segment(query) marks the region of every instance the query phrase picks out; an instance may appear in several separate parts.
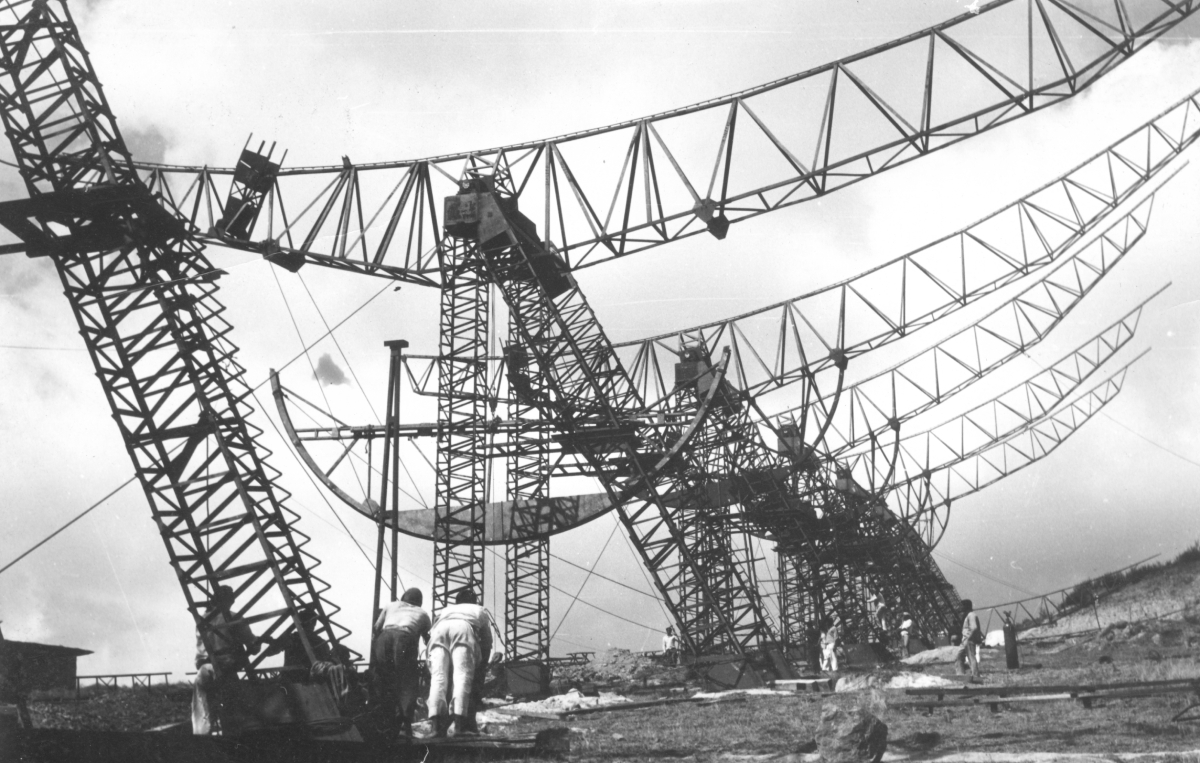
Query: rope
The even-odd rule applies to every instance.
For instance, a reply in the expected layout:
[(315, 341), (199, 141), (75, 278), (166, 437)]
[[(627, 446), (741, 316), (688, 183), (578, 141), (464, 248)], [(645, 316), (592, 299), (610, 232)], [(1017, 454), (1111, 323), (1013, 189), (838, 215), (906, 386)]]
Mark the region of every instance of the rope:
[[(604, 545), (601, 549), (587, 575), (574, 596), (571, 601), (559, 622), (550, 636), (551, 641), (566, 619), (574, 605), (579, 599), (586, 584), (592, 575), (595, 567), (599, 562), (620, 525), (616, 523)], [(572, 595), (556, 587), (552, 586), (551, 587), (569, 596)]]
[(137, 479), (136, 474), (114, 489), (76, 516), (2, 568), (0, 568), (0, 574), (7, 570), (62, 532)]
[(656, 595), (631, 586), (614, 579), (592, 571), (587, 568), (551, 553), (548, 555), (554, 559), (575, 568), (588, 572), (597, 577), (626, 589), (655, 600), (659, 602), (659, 597)]
[[(286, 363), (281, 366), (278, 371), (283, 371), (296, 361), (307, 354), (309, 350), (326, 337), (330, 335), (366, 307), (391, 286), (392, 284), (389, 282), (357, 308), (340, 321), (334, 326), (323, 334), (316, 338), (312, 344), (305, 346), (301, 352), (294, 356)], [(269, 377), (264, 379), (251, 390), (255, 391), (259, 389), (269, 381)]]
[[(301, 467), (302, 471), (334, 515), (346, 533), (351, 539), (372, 568), (375, 566), (357, 539), (351, 532), (323, 491), (317, 485), (309, 471), (301, 462), (291, 445), (290, 441), (283, 435), (272, 417), (266, 416), (276, 434), (288, 445), (288, 451)], [(262, 404), (257, 397), (257, 393), (252, 391), (252, 396), (261, 409)]]
[[(332, 412), (332, 407), (329, 402), (323, 385), (310, 356), (297, 322), (285, 292), (274, 267), (271, 272), (288, 314), (306, 358), (323, 399), (327, 410)], [(366, 492), (361, 477), (351, 461), (351, 470), (358, 484), (361, 491)]]

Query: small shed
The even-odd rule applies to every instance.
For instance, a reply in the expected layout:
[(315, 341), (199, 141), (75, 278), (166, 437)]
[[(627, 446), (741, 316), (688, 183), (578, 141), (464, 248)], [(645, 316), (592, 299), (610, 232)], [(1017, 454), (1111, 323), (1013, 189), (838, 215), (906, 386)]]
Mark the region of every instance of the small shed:
[(79, 656), (91, 654), (89, 650), (53, 645), (0, 639), (0, 697), (16, 693), (25, 694), (32, 690), (58, 689), (75, 690), (77, 675), (76, 661)]

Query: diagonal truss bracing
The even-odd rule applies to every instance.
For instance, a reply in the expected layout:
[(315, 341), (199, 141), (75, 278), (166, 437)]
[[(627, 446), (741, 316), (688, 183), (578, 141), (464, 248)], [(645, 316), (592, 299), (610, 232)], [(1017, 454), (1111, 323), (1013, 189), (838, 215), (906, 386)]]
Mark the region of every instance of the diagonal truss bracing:
[(1193, 0), (1120, 0), (1108, 6), (1069, 0), (995, 0), (969, 13), (862, 53), (728, 96), (631, 121), (543, 140), (414, 160), (281, 169), (252, 230), (233, 238), (216, 233), (235, 169), (139, 164), (150, 186), (189, 213), (192, 223), (222, 243), (253, 250), (290, 252), (329, 266), (432, 284), (438, 282), (439, 201), (454, 192), (466, 166), (506, 167), (523, 208), (572, 270), (705, 232), (724, 238), (730, 223), (821, 196), (1070, 97), (1196, 12)]
[[(334, 645), (346, 632), (328, 618), (337, 610), (320, 596), (327, 587), (313, 572), (317, 561), (302, 549), (308, 539), (295, 528), (296, 515), (283, 504), (289, 495), (277, 486), (254, 427), (247, 423), (249, 390), (244, 383), (214, 283), (219, 274), (192, 239), (187, 223), (152, 195), (140, 181), (65, 3), (40, 1), (0, 3), (0, 111), (31, 199), (0, 204), (2, 222), (23, 240), (30, 256), (48, 255), (53, 261), (191, 611), (206, 639), (237, 621), (253, 624), (261, 640), (277, 637), (294, 624), (302, 606), (316, 609), (318, 636)], [(213, 596), (219, 584), (234, 589), (233, 621), (217, 625)], [(227, 655), (241, 671), (262, 662), (240, 653)], [(311, 658), (316, 645), (299, 629)]]

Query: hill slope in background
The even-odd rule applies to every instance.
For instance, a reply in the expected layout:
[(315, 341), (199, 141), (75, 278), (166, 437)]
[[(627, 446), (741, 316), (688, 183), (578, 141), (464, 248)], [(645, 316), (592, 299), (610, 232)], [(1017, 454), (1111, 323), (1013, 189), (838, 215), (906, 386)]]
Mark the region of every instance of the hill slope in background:
[(1090, 601), (1090, 591), (1104, 587), (1115, 590), (1100, 597), (1094, 606), (1086, 606), (1051, 623), (1036, 626), (1022, 632), (1022, 638), (1039, 638), (1063, 636), (1112, 627), (1123, 628), (1129, 624), (1155, 620), (1200, 622), (1200, 563), (1190, 549), (1173, 562), (1133, 571), (1124, 581), (1109, 581), (1107, 586), (1100, 585), (1104, 578), (1082, 584), (1075, 590), (1083, 592), (1076, 600)]

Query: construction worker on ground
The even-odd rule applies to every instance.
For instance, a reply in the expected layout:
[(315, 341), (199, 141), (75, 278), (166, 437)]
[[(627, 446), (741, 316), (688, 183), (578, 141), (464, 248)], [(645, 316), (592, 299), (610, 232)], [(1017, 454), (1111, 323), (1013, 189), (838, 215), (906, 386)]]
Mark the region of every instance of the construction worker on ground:
[(663, 653), (665, 662), (668, 666), (676, 667), (678, 658), (678, 638), (674, 630), (673, 626), (668, 626), (662, 640)]
[(393, 601), (382, 608), (373, 628), (372, 659), (372, 700), (380, 710), (379, 716), (388, 727), (398, 726), (399, 736), (403, 739), (411, 738), (414, 716), (419, 690), (420, 674), (418, 660), (421, 638), (428, 645), (430, 641), (431, 621), (429, 615), (422, 609), (423, 595), (418, 588), (408, 588), (398, 601)]
[(905, 611), (900, 614), (900, 628), (901, 654), (902, 658), (910, 656), (909, 645), (912, 631), (914, 627), (914, 622), (910, 613)]
[[(282, 652), (284, 659), (282, 676), (285, 680), (303, 683), (326, 682), (340, 711), (344, 708), (350, 691), (350, 681), (346, 673), (350, 662), (348, 652), (340, 657), (319, 634), (320, 618), (316, 604), (310, 603), (298, 603), (296, 619), (300, 626), (298, 630), (295, 623), (281, 636), (274, 640), (264, 653), (264, 657)], [(305, 647), (305, 640), (312, 651), (313, 659)]]
[(974, 679), (978, 679), (980, 675), (979, 668), (980, 652), (984, 637), (981, 624), (978, 615), (973, 612), (973, 601), (964, 598), (961, 603), (961, 614), (963, 618), (960, 648), (957, 657), (958, 670), (960, 674), (965, 674), (969, 661), (971, 674)]
[(489, 613), (479, 604), (473, 590), (466, 588), (458, 593), (454, 603), (441, 609), (430, 633), (428, 656), (431, 678), (428, 707), (433, 723), (434, 737), (453, 736), (474, 731), (476, 689), (490, 660), (494, 623)]
[[(234, 684), (239, 663), (246, 653), (253, 654), (259, 650), (260, 645), (249, 627), (244, 621), (236, 622), (232, 611), (235, 595), (230, 586), (219, 586), (213, 595), (209, 608), (207, 637), (197, 627), (197, 652), (195, 662), (197, 673), (195, 678), (192, 705), (192, 720), (193, 734), (202, 735), (230, 733), (234, 700), (230, 690)], [(225, 718), (226, 728), (222, 729), (219, 720)]]
[(841, 639), (841, 627), (839, 618), (836, 614), (832, 617), (826, 616), (822, 621), (821, 650), (821, 670), (825, 672), (838, 672), (838, 662), (837, 649), (840, 645)]

